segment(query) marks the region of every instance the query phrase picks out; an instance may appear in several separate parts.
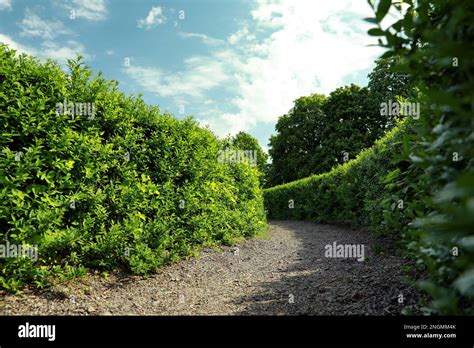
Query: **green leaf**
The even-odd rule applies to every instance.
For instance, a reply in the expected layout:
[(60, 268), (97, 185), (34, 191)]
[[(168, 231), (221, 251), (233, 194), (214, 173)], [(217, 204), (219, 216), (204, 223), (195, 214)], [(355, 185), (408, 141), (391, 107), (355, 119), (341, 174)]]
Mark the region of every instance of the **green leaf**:
[(409, 158), (415, 163), (422, 163), (426, 161), (422, 158), (418, 156), (414, 155), (410, 155)]
[(387, 51), (379, 58), (385, 59), (389, 58), (397, 54), (394, 51), (390, 50), (388, 51)]
[(393, 181), (393, 180), (399, 176), (400, 172), (401, 171), (397, 168), (388, 173), (383, 182), (385, 183), (389, 183)]
[(376, 14), (376, 18), (379, 23), (385, 16), (388, 12), (391, 6), (391, 0), (380, 0), (380, 1), (377, 8)]
[(465, 272), (454, 282), (454, 286), (459, 290), (461, 294), (466, 295), (470, 295), (474, 294), (474, 269), (472, 269)]
[(403, 25), (404, 27), (407, 32), (411, 31), (413, 27), (413, 14), (411, 11), (407, 11), (407, 12), (404, 17), (403, 21)]
[(377, 18), (370, 17), (366, 17), (368, 18), (364, 18), (364, 21), (366, 21), (370, 23), (376, 24), (378, 23), (376, 19)]
[(401, 18), (400, 20), (393, 24), (392, 27), (393, 28), (398, 32), (400, 31), (402, 27), (403, 21)]
[(368, 30), (368, 34), (372, 36), (385, 36), (385, 32), (379, 28), (372, 28)]

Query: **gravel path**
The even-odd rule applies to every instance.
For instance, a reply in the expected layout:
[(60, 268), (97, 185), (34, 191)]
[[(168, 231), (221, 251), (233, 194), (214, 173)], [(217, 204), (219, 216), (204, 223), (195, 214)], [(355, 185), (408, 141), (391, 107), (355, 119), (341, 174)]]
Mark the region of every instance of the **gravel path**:
[[(271, 221), (267, 238), (256, 238), (247, 240), (235, 247), (222, 247), (218, 250), (210, 249), (202, 250), (199, 257), (163, 267), (158, 273), (146, 278), (116, 273), (105, 278), (93, 275), (41, 291), (28, 291), (18, 296), (0, 293), (0, 315), (226, 315), (230, 314), (245, 315), (294, 315), (298, 314), (317, 315), (396, 315), (406, 306), (414, 305), (419, 298), (417, 293), (403, 277), (402, 270), (407, 261), (394, 255), (393, 250), (387, 250), (386, 243), (362, 231), (301, 221)], [(365, 260), (360, 262), (355, 258), (325, 258), (325, 245), (335, 242), (339, 244), (363, 244), (365, 248)], [(404, 298), (404, 304), (398, 303), (400, 293)]]

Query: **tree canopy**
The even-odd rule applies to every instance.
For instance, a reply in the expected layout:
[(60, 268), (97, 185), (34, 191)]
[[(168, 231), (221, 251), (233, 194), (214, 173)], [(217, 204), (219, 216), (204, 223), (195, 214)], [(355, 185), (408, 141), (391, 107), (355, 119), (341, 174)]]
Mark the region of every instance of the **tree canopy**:
[(311, 175), (329, 171), (334, 166), (355, 157), (363, 149), (369, 147), (396, 123), (396, 116), (390, 115), (383, 115), (380, 111), (381, 103), (391, 101), (395, 102), (398, 96), (407, 98), (410, 90), (408, 78), (404, 73), (395, 70), (397, 58), (392, 57), (385, 59), (377, 59), (375, 69), (369, 74), (368, 87), (360, 87), (354, 84), (338, 88), (327, 97), (318, 93), (298, 98), (294, 103), (294, 107), (286, 114), (280, 117), (276, 125), (276, 134), (271, 136), (269, 153), (272, 159), (268, 172), (266, 186), (269, 187), (303, 178)]
[(321, 126), (324, 122), (324, 115), (322, 110), (322, 106), (325, 100), (325, 95), (314, 94), (313, 95), (299, 98), (295, 101), (294, 106), (289, 113), (279, 118), (276, 127), (277, 134), (271, 136), (269, 153), (273, 160), (268, 172), (267, 186), (273, 186), (285, 182), (292, 181), (311, 174), (320, 152), (318, 147), (324, 137)]

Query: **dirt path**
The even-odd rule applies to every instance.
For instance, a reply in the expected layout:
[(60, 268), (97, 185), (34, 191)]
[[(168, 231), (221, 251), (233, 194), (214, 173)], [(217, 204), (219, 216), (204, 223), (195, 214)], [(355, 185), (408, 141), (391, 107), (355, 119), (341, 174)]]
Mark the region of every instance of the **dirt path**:
[[(20, 296), (6, 295), (0, 302), (0, 315), (210, 315), (247, 314), (282, 315), (287, 314), (334, 315), (356, 314), (361, 315), (396, 315), (403, 307), (416, 303), (418, 294), (402, 278), (402, 267), (407, 262), (386, 250), (381, 253), (383, 241), (378, 240), (364, 232), (337, 227), (297, 221), (271, 221), (267, 239), (249, 239), (236, 247), (222, 247), (220, 251), (209, 249), (202, 251), (200, 257), (164, 267), (160, 272), (147, 278), (125, 275), (112, 275), (107, 279), (95, 276), (65, 284), (40, 292), (27, 292)], [(325, 258), (325, 245), (335, 242), (339, 244), (364, 244), (366, 260), (360, 262), (353, 258)], [(401, 293), (404, 297), (404, 305), (399, 305), (398, 299)]]

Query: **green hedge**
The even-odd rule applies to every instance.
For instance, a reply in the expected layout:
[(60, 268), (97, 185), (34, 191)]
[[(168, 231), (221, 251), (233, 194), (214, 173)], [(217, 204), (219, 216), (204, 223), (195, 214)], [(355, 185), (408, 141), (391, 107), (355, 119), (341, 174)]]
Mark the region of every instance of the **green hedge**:
[[(395, 0), (368, 1), (374, 11), (374, 17), (365, 19), (376, 26), (367, 32), (376, 37), (379, 45), (386, 48), (383, 58), (397, 56), (399, 61), (395, 69), (409, 77), (416, 92), (411, 98), (420, 103), (420, 119), (411, 126), (390, 132), (372, 148), (363, 152), (357, 159), (327, 173), (264, 191), (266, 205), (271, 217), (280, 218), (310, 219), (330, 223), (344, 223), (402, 236), (418, 264), (426, 268), (426, 279), (418, 283), (432, 298), (429, 308), (423, 308), (427, 313), (450, 314), (474, 314), (474, 98), (473, 74), (474, 4), (471, 0), (456, 0), (404, 1), (405, 7)], [(400, 18), (389, 26), (380, 24), (390, 11), (399, 11)], [(287, 202), (294, 199), (294, 209), (289, 209)], [(401, 199), (404, 206), (398, 206)]]
[[(411, 83), (418, 90), (421, 113), (416, 133), (420, 143), (410, 151), (410, 165), (393, 183), (400, 190), (408, 186), (429, 188), (430, 196), (419, 190), (416, 197), (417, 205), (429, 211), (423, 218), (414, 220), (410, 226), (415, 240), (410, 246), (417, 253), (419, 262), (428, 268), (428, 278), (420, 284), (434, 298), (430, 310), (445, 314), (474, 314), (474, 104), (473, 100), (474, 90), (474, 47), (472, 43), (474, 39), (474, 3), (470, 0), (444, 0), (404, 1), (405, 7), (393, 0), (381, 0), (375, 5), (373, 1), (368, 1), (374, 10), (374, 18), (366, 19), (376, 25), (368, 31), (386, 51), (382, 57), (397, 56), (401, 59), (395, 68), (410, 77)], [(399, 19), (389, 26), (381, 24), (387, 14), (398, 11)]]
[[(154, 270), (162, 264), (195, 253), (197, 247), (218, 243), (231, 243), (239, 238), (253, 234), (265, 226), (262, 192), (259, 187), (258, 170), (247, 163), (234, 164), (220, 163), (216, 160), (222, 144), (209, 130), (201, 128), (191, 119), (180, 120), (168, 114), (160, 114), (158, 107), (147, 106), (141, 98), (127, 97), (118, 90), (118, 84), (95, 75), (79, 61), (69, 61), (70, 73), (65, 73), (54, 61), (41, 62), (0, 45), (0, 242), (26, 246), (38, 246), (38, 261), (26, 257), (0, 258), (0, 284), (5, 289), (18, 290), (28, 283), (41, 287), (55, 281), (82, 273), (88, 268), (108, 270), (123, 266), (135, 273), (144, 274)], [(95, 111), (93, 117), (58, 113), (56, 104), (65, 101), (79, 103), (94, 103)]]
[[(328, 172), (311, 176), (307, 178), (264, 190), (265, 207), (270, 218), (281, 219), (302, 219), (325, 223), (331, 223), (347, 225), (358, 227), (366, 227), (377, 232), (388, 232), (393, 230), (393, 226), (401, 227), (408, 215), (415, 214), (410, 200), (399, 196), (387, 188), (388, 179), (397, 175), (399, 167), (408, 166), (406, 161), (394, 162), (394, 158), (401, 155), (412, 132), (413, 121), (407, 119), (388, 132), (370, 148), (361, 151), (356, 158), (334, 168)], [(393, 208), (392, 218), (387, 227), (387, 207)], [(403, 206), (403, 213), (396, 213), (398, 208)]]
[[(418, 282), (419, 287), (427, 291), (433, 299), (429, 307), (423, 307), (424, 313), (453, 314), (474, 314), (472, 297), (472, 266), (474, 262), (472, 255), (473, 238), (469, 234), (472, 230), (474, 214), (466, 210), (472, 209), (469, 198), (473, 191), (472, 176), (468, 173), (461, 177), (459, 188), (450, 183), (445, 188), (433, 184), (433, 167), (412, 164), (423, 163), (423, 157), (416, 157), (423, 152), (425, 142), (420, 140), (419, 134), (423, 127), (422, 121), (408, 118), (391, 130), (371, 148), (364, 150), (354, 159), (328, 172), (264, 190), (265, 207), (270, 218), (305, 220), (326, 223), (363, 227), (373, 232), (392, 236), (404, 242), (407, 254), (414, 258), (419, 266), (426, 270), (426, 277)], [(445, 213), (440, 217), (439, 210), (435, 210), (436, 204), (443, 204), (450, 215)], [(405, 312), (411, 313), (408, 307)]]

